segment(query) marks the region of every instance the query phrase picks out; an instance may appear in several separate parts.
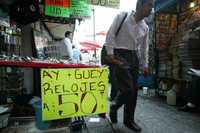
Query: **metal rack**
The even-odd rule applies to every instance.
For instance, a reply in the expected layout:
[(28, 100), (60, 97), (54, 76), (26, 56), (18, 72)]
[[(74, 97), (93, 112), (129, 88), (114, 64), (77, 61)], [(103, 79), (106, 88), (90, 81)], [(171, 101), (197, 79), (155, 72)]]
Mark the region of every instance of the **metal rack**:
[[(23, 85), (24, 75), (21, 69), (20, 68), (10, 67), (6, 67), (5, 65), (0, 67), (0, 93), (4, 95), (16, 95), (22, 92)], [(0, 54), (1, 56), (6, 55), (6, 56), (17, 55), (21, 55), (21, 30), (18, 28), (14, 26), (8, 26), (0, 25)]]

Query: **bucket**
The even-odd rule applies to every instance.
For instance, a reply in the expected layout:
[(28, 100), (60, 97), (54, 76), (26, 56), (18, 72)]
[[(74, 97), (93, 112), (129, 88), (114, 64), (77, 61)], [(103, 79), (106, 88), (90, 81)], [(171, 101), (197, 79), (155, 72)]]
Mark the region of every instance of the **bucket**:
[(148, 95), (148, 87), (143, 87), (143, 93), (144, 95)]
[(172, 105), (176, 105), (176, 92), (172, 89), (168, 91), (167, 94), (167, 104)]
[(0, 129), (3, 128), (7, 127), (8, 123), (8, 119), (10, 115), (11, 114), (6, 113), (4, 114), (0, 114)]
[(33, 106), (35, 110), (35, 119), (36, 123), (35, 123), (37, 128), (43, 130), (48, 129), (50, 124), (51, 123), (42, 121), (42, 110), (41, 101), (37, 101), (39, 102), (35, 102), (33, 105)]

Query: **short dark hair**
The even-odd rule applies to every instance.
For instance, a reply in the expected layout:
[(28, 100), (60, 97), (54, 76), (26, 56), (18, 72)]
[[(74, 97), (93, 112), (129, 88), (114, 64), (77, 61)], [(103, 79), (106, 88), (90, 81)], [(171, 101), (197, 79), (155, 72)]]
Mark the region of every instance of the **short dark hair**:
[(72, 32), (70, 31), (66, 31), (65, 33), (65, 37), (69, 37)]
[(143, 5), (149, 0), (137, 0), (136, 9), (136, 11), (140, 9), (142, 6), (143, 8)]

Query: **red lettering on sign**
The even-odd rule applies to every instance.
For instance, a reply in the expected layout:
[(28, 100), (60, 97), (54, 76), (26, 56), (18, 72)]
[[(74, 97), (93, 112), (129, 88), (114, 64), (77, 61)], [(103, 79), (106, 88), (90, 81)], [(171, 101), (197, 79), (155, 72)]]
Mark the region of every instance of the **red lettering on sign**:
[(70, 7), (70, 0), (45, 0), (45, 5), (52, 6), (57, 6), (66, 7)]

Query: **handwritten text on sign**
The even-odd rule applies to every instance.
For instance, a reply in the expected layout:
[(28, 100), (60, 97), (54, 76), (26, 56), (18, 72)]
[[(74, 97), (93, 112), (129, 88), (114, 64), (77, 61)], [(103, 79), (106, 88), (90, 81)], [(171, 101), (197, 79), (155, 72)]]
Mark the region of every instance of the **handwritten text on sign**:
[(107, 108), (108, 76), (108, 68), (75, 68), (71, 69), (41, 69), (41, 80), (42, 102), (42, 116), (43, 120), (52, 120), (72, 117), (77, 116), (82, 116), (96, 114), (103, 113), (107, 112)]

